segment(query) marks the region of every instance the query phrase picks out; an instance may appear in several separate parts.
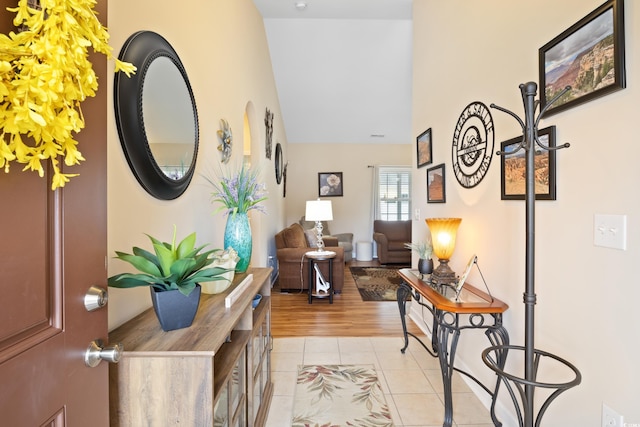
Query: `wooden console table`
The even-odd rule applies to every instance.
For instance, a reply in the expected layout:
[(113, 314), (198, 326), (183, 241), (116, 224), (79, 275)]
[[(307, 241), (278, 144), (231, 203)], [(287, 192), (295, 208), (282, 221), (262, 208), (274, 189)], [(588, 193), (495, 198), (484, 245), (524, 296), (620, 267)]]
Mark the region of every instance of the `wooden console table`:
[[(401, 269), (399, 273), (402, 279), (402, 283), (397, 292), (397, 296), (405, 342), (400, 352), (404, 353), (409, 343), (408, 336), (412, 336), (434, 357), (438, 357), (441, 368), (444, 388), (445, 406), (444, 427), (451, 427), (453, 420), (453, 407), (451, 381), (454, 371), (460, 372), (473, 380), (492, 396), (491, 415), (494, 425), (501, 425), (495, 415), (495, 401), (501, 381), (497, 379), (494, 391), (490, 390), (473, 376), (454, 367), (455, 354), (460, 333), (464, 329), (485, 329), (485, 333), (492, 345), (508, 345), (509, 341), (508, 333), (502, 325), (502, 315), (508, 308), (507, 304), (470, 285), (465, 283), (457, 299), (455, 291), (451, 286), (431, 286), (428, 282), (421, 280), (417, 270)], [(433, 316), (432, 340), (430, 349), (417, 337), (407, 331), (405, 318), (407, 297), (410, 295), (419, 304), (429, 310)], [(504, 358), (499, 361), (504, 369)]]
[[(168, 332), (163, 332), (152, 308), (132, 319), (109, 334), (110, 342), (121, 342), (125, 348), (119, 364), (110, 364), (110, 418), (112, 426), (171, 425), (198, 426), (261, 426), (265, 424), (273, 391), (270, 356), (271, 346), (271, 333), (270, 268), (253, 268), (242, 274), (236, 274), (231, 286), (223, 293), (212, 295), (202, 294), (197, 314), (191, 327)], [(229, 308), (225, 308), (225, 299), (250, 274), (253, 280), (235, 299)], [(263, 297), (256, 308), (252, 310), (252, 298), (259, 292)]]

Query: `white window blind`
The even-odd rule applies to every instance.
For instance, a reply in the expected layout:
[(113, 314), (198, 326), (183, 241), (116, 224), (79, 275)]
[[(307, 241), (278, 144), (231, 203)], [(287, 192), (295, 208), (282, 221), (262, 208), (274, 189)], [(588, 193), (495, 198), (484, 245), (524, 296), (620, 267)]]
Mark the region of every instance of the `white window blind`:
[(411, 211), (411, 168), (398, 166), (389, 167), (385, 166), (379, 166), (377, 177), (377, 219), (392, 221), (399, 220), (409, 220)]

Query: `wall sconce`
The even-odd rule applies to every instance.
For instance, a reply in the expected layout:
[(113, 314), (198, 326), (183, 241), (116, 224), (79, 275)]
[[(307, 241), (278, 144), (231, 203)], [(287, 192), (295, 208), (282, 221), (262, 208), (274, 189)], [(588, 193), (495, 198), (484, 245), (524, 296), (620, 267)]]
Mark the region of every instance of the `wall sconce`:
[(455, 242), (458, 228), (461, 222), (461, 218), (429, 218), (425, 220), (430, 230), (434, 254), (439, 258), (439, 265), (433, 272), (431, 276), (431, 280), (433, 284), (448, 284), (456, 282), (456, 274), (451, 269), (448, 264), (450, 258), (455, 248)]
[(331, 201), (318, 199), (318, 200), (306, 202), (305, 219), (309, 221), (315, 221), (315, 225), (317, 241), (317, 252), (323, 252), (324, 248), (324, 243), (322, 239), (322, 232), (323, 228), (322, 221), (331, 221), (333, 218)]

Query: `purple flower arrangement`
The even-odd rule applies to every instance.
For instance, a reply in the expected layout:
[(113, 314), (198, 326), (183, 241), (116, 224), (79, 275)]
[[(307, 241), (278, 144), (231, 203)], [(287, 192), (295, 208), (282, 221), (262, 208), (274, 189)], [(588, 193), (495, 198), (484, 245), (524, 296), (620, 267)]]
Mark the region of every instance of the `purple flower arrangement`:
[(214, 188), (212, 195), (212, 202), (223, 204), (215, 211), (225, 210), (226, 214), (246, 213), (250, 210), (255, 209), (266, 214), (265, 208), (260, 203), (268, 198), (265, 184), (258, 181), (258, 172), (243, 164), (239, 171), (229, 176), (223, 176), (218, 184), (210, 180)]

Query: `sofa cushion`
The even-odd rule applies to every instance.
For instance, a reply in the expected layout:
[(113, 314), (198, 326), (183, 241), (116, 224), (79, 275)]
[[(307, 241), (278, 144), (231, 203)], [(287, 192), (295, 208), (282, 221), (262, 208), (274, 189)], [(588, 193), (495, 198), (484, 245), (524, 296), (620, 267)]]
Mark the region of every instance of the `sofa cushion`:
[[(299, 222), (300, 225), (306, 230), (306, 229), (315, 228), (316, 222), (314, 221), (307, 221), (305, 220), (305, 216), (302, 216)], [(332, 234), (329, 230), (329, 225), (327, 221), (321, 221), (321, 223), (323, 227), (323, 234), (330, 235)]]
[(287, 248), (302, 248), (309, 247), (306, 240), (305, 233), (301, 225), (295, 223), (291, 225), (291, 226), (284, 230), (284, 240)]
[(318, 239), (317, 238), (317, 233), (315, 229), (308, 229), (304, 230), (305, 235), (308, 246), (312, 248), (316, 248)]

